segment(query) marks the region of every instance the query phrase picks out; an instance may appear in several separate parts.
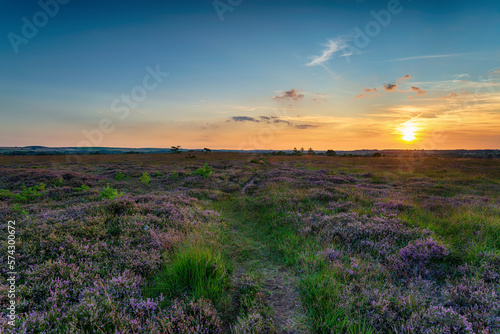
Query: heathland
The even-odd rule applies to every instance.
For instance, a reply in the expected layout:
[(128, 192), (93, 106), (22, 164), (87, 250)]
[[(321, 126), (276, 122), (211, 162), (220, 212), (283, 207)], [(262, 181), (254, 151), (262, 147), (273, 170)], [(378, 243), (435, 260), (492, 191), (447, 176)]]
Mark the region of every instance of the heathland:
[[(0, 330), (7, 333), (498, 333), (500, 329), (500, 160), (432, 156), (404, 157), (277, 156), (211, 152), (175, 154), (90, 155), (67, 161), (65, 156), (0, 156), (0, 231), (1, 245)], [(7, 307), (14, 301), (16, 317), (12, 326)], [(13, 285), (7, 278), (15, 270), (15, 296), (8, 293)], [(14, 248), (8, 248), (9, 235), (15, 235)], [(16, 257), (10, 269), (7, 254)], [(15, 221), (15, 230), (8, 229), (8, 221)]]

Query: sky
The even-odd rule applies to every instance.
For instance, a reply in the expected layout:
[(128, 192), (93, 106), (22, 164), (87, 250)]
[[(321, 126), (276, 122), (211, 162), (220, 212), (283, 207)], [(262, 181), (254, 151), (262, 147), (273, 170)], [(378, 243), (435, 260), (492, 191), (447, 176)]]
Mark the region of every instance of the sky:
[(500, 149), (500, 1), (350, 0), (189, 0), (183, 1), (5, 0), (0, 18), (0, 146), (106, 147), (169, 147), (225, 149), (275, 149), (312, 148), (316, 150), (391, 149)]

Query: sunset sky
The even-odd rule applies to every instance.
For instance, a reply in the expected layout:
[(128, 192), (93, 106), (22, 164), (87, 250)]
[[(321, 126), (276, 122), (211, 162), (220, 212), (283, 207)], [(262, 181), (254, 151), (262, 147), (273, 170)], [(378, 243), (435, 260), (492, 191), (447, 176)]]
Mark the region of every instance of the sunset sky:
[(391, 1), (358, 0), (328, 1), (310, 0), (104, 1), (53, 0), (31, 1), (8, 0), (3, 2), (0, 24), (3, 36), (0, 45), (0, 146), (44, 145), (53, 146), (169, 147), (180, 144), (183, 148), (242, 149), (290, 149), (297, 147), (324, 149), (464, 149), (500, 148), (500, 1)]

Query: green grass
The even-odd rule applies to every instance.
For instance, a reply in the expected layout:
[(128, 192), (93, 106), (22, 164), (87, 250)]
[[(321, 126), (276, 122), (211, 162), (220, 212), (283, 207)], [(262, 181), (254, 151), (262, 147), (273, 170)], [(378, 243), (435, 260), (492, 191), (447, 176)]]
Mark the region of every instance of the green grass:
[(480, 210), (466, 207), (460, 208), (451, 208), (438, 214), (419, 208), (414, 209), (407, 213), (401, 215), (401, 218), (405, 220), (412, 225), (428, 229), (435, 232), (445, 240), (456, 252), (467, 260), (474, 260), (479, 253), (486, 251), (500, 254), (500, 220), (499, 215), (492, 212), (486, 207)]
[[(219, 203), (217, 207), (221, 211), (231, 215), (240, 223), (239, 228), (243, 228), (254, 239), (260, 241), (260, 252), (267, 252), (266, 257), (275, 265), (283, 265), (288, 267), (299, 276), (299, 286), (303, 305), (306, 309), (309, 320), (310, 326), (315, 333), (374, 333), (366, 320), (349, 311), (337, 306), (338, 295), (342, 286), (341, 284), (335, 284), (335, 280), (330, 270), (324, 261), (319, 261), (315, 255), (321, 249), (321, 245), (314, 239), (301, 236), (294, 226), (284, 223), (284, 218), (288, 210), (293, 210), (295, 204), (289, 200), (291, 195), (300, 197), (299, 192), (278, 186), (279, 190), (266, 192), (272, 199), (265, 201), (258, 197), (251, 197), (233, 198), (225, 203)], [(302, 206), (304, 210), (311, 210), (318, 201), (304, 200)], [(259, 268), (258, 264), (254, 267)]]
[(167, 298), (164, 303), (168, 304), (171, 299), (177, 297), (184, 297), (198, 299), (203, 297), (212, 300), (215, 305), (219, 305), (223, 300), (229, 285), (231, 270), (226, 260), (218, 252), (199, 246), (188, 246), (177, 251), (154, 280), (152, 285), (146, 288), (145, 293), (147, 297), (157, 296), (162, 292)]

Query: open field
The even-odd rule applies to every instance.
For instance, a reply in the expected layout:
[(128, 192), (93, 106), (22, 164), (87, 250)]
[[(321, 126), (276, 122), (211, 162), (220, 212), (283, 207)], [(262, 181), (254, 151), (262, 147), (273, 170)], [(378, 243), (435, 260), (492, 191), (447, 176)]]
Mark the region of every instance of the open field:
[[(498, 159), (475, 159), (408, 157), (269, 156), (211, 152), (188, 154), (144, 154), (80, 156), (66, 163), (66, 156), (0, 156), (0, 216), (1, 260), (0, 327), (10, 333), (500, 333), (500, 164)], [(15, 327), (8, 325), (9, 273), (17, 272), (15, 283)], [(8, 248), (8, 221), (15, 221), (15, 250)], [(7, 254), (15, 255), (14, 269), (9, 269)]]

